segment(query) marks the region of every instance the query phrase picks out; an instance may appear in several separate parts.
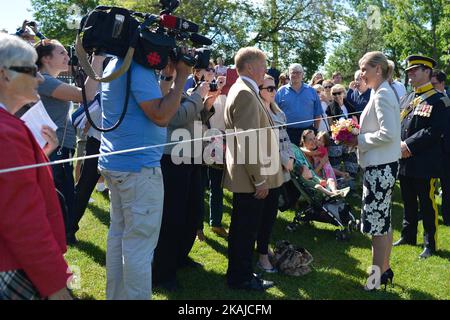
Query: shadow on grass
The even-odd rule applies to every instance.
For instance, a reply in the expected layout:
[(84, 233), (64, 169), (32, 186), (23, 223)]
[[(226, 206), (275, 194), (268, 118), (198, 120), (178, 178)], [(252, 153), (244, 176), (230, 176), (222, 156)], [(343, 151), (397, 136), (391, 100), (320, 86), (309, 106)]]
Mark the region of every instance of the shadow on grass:
[(101, 223), (107, 227), (109, 227), (110, 223), (110, 216), (109, 212), (103, 209), (95, 204), (89, 204), (89, 208), (91, 211), (94, 217), (96, 217)]
[(450, 252), (446, 250), (438, 249), (435, 254), (437, 256), (447, 260), (450, 262)]
[(205, 242), (214, 250), (219, 253), (220, 253), (226, 257), (227, 257), (228, 251), (228, 246), (225, 246), (218, 241), (213, 238), (205, 237)]
[(81, 251), (82, 251), (91, 257), (93, 261), (100, 265), (104, 267), (106, 266), (106, 252), (101, 248), (91, 242), (88, 242), (83, 240), (79, 240), (77, 243), (76, 248)]
[(377, 300), (389, 300), (402, 299), (400, 292), (407, 292), (412, 299), (426, 300), (435, 299), (432, 295), (417, 290), (413, 290), (397, 286), (394, 288), (388, 287), (386, 291), (382, 288), (373, 292), (366, 292), (363, 288), (363, 282), (359, 281), (343, 276), (334, 274), (329, 270), (320, 270), (316, 269), (304, 276), (298, 277), (290, 276), (282, 274), (265, 274), (262, 278), (275, 281), (275, 287), (263, 292), (230, 289), (227, 285), (225, 275), (212, 271), (201, 268), (195, 269), (183, 269), (178, 271), (179, 289), (175, 292), (169, 292), (158, 288), (154, 288), (155, 293), (161, 294), (165, 296), (170, 300), (181, 300), (185, 299), (196, 300), (248, 300), (287, 299), (322, 299)]

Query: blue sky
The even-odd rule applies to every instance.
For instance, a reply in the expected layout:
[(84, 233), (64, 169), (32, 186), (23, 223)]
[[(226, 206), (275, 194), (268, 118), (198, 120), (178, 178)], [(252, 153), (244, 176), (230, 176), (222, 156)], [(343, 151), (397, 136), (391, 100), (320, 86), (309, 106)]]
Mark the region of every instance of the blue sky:
[(6, 29), (10, 33), (15, 32), (16, 28), (20, 26), (25, 19), (32, 20), (32, 13), (26, 10), (31, 8), (31, 0), (1, 0), (0, 21), (0, 29)]

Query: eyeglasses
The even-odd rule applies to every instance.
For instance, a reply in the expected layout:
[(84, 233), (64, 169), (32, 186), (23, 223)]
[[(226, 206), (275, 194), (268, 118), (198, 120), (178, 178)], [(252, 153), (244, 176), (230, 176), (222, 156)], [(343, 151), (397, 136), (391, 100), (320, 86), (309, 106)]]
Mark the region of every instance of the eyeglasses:
[(335, 95), (333, 96), (337, 96), (342, 94), (345, 92), (336, 92), (331, 94)]
[(38, 72), (38, 68), (35, 64), (35, 66), (15, 66), (7, 67), (7, 69), (20, 73), (22, 73), (27, 74), (31, 76), (36, 77)]
[(260, 90), (266, 89), (267, 91), (271, 93), (276, 91), (276, 87), (274, 86), (270, 86), (268, 87), (260, 87)]

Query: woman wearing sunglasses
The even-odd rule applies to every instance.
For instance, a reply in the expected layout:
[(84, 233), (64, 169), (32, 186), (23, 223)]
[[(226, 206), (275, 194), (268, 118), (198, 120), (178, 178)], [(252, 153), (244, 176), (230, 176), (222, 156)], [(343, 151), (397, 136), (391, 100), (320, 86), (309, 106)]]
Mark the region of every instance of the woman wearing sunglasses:
[[(263, 104), (267, 112), (274, 122), (275, 128), (279, 130), (279, 138), (280, 158), (282, 165), (284, 176), (284, 182), (290, 181), (290, 176), (289, 172), (292, 171), (294, 162), (294, 155), (290, 147), (291, 143), (286, 130), (286, 117), (284, 113), (277, 105), (275, 101), (276, 88), (274, 78), (266, 73), (263, 84), (259, 88)], [(269, 259), (269, 252), (268, 247), (272, 230), (278, 210), (277, 209), (263, 217), (258, 231), (257, 242), (257, 251), (259, 254), (259, 258), (257, 266), (260, 270), (270, 273), (277, 272), (276, 268), (274, 268)]]
[(329, 104), (333, 102), (333, 96), (331, 93), (331, 89), (333, 86), (333, 82), (332, 84), (331, 80), (324, 80), (322, 83), (323, 88), (324, 86), (324, 91), (323, 93), (325, 98), (324, 101), (326, 101), (328, 105)]
[[(44, 82), (39, 85), (38, 91), (42, 101), (49, 115), (58, 127), (56, 132), (60, 145), (49, 157), (51, 161), (67, 159), (73, 157), (75, 151), (76, 135), (76, 131), (71, 122), (71, 118), (69, 113), (72, 102), (82, 102), (82, 92), (80, 88), (66, 83), (56, 78), (62, 73), (69, 71), (69, 59), (68, 52), (58, 40), (43, 39), (35, 45), (38, 56), (37, 63), (39, 70), (44, 78)], [(73, 166), (71, 162), (52, 166), (55, 184), (57, 189), (63, 194), (67, 208), (67, 218), (65, 222), (67, 240), (68, 244), (73, 244), (76, 242), (75, 235), (74, 199), (75, 193), (73, 171)], [(86, 90), (86, 97), (88, 102), (93, 99), (98, 89), (98, 82), (88, 78), (85, 84)], [(98, 56), (93, 56), (92, 66), (98, 75), (102, 69), (102, 64), (105, 58)]]
[[(50, 167), (43, 167), (4, 173), (0, 173), (0, 297), (4, 299), (21, 299), (27, 300), (47, 298), (52, 299), (72, 299), (65, 285), (70, 274), (63, 255), (66, 251), (63, 220), (61, 210), (55, 190)], [(37, 55), (32, 46), (15, 36), (0, 34), (0, 149), (3, 150), (0, 159), (0, 170), (21, 166), (48, 162), (47, 158), (30, 131), (21, 120), (13, 115), (24, 105), (39, 100), (38, 87), (44, 79), (37, 71), (35, 64)]]
[[(346, 98), (346, 88), (342, 85), (338, 84), (331, 87), (331, 93), (333, 97), (333, 102), (328, 107), (326, 112), (329, 118), (330, 124), (342, 118), (348, 119), (352, 118), (356, 121), (358, 121), (353, 105), (348, 102)], [(358, 170), (358, 166), (356, 153), (353, 149), (340, 145), (333, 144), (329, 148), (329, 156), (331, 165), (336, 169), (340, 169), (342, 162), (344, 165), (344, 171), (348, 172), (353, 178), (356, 177)]]

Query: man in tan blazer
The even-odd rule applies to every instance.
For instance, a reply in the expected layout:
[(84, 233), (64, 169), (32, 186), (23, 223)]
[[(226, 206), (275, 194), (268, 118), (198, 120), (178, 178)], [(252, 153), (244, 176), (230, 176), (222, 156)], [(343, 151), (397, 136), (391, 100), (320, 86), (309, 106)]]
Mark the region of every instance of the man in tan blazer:
[(238, 289), (245, 289), (262, 291), (272, 286), (274, 282), (262, 280), (253, 274), (252, 257), (259, 224), (266, 211), (277, 210), (279, 189), (283, 181), (282, 171), (279, 156), (278, 136), (273, 128), (273, 122), (258, 95), (259, 88), (263, 83), (266, 67), (266, 56), (261, 50), (251, 47), (239, 49), (235, 57), (235, 64), (239, 77), (228, 93), (225, 109), (225, 125), (228, 133), (231, 130), (237, 133), (232, 136), (227, 136), (226, 169), (224, 173), (224, 187), (233, 192), (233, 206), (228, 244), (228, 255), (229, 261), (227, 275), (227, 282), (230, 287)]

